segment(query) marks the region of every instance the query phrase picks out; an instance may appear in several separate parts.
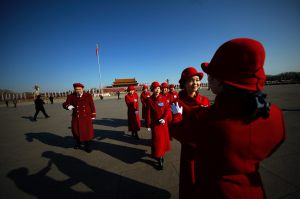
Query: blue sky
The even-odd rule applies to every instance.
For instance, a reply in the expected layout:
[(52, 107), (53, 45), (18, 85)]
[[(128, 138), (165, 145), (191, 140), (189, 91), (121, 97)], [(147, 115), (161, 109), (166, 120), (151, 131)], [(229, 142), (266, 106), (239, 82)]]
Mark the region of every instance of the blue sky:
[[(259, 40), (264, 44), (267, 55), (265, 65), (266, 74), (276, 74), (288, 71), (300, 71), (300, 3), (296, 0), (235, 0), (222, 1), (210, 0), (187, 0), (183, 1), (173, 0), (69, 0), (29, 0), (25, 1), (5, 0), (1, 2), (0, 15), (1, 30), (0, 35), (0, 88), (10, 89), (16, 91), (31, 91), (34, 84), (39, 84), (43, 91), (62, 91), (72, 89), (72, 82), (83, 82), (87, 88), (98, 87), (99, 83), (97, 58), (95, 52), (96, 42), (100, 43), (99, 50), (103, 85), (110, 85), (115, 78), (126, 78), (135, 77), (139, 83), (157, 81), (162, 82), (168, 78), (172, 83), (177, 83), (183, 69), (188, 66), (195, 66), (199, 71), (201, 62), (210, 61), (214, 53), (220, 45), (228, 40), (239, 37), (249, 37)], [(208, 81), (204, 77), (203, 82)]]

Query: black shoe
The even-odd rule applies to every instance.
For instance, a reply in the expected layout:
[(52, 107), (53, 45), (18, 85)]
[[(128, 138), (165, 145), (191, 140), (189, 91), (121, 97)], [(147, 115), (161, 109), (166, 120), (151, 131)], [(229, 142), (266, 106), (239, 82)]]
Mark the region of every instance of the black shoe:
[(50, 116), (46, 116), (46, 118), (50, 118)]
[(137, 133), (136, 132), (135, 137), (138, 141), (139, 139), (140, 141), (140, 139)]
[(92, 148), (91, 150), (89, 142), (86, 142), (84, 145), (84, 149), (87, 153), (91, 153), (92, 152)]
[(84, 149), (87, 153), (91, 153), (92, 151), (93, 150), (89, 147), (84, 147)]
[(163, 164), (164, 160), (163, 157), (160, 157), (158, 160), (158, 170), (163, 170)]

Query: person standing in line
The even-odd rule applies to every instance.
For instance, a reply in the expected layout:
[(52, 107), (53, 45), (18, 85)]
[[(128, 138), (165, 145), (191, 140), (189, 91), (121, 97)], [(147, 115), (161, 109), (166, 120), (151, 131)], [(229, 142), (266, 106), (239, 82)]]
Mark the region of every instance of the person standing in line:
[(165, 97), (168, 104), (169, 106), (171, 101), (171, 96), (168, 89), (169, 87), (167, 82), (163, 82), (161, 85), (161, 92), (160, 94)]
[(51, 117), (46, 113), (44, 106), (45, 103), (41, 97), (41, 95), (37, 95), (37, 96), (34, 102), (35, 103), (35, 107), (36, 111), (33, 118), (33, 121), (37, 121), (37, 116), (40, 111), (42, 111), (42, 112), (46, 118), (47, 118)]
[[(179, 105), (183, 107), (183, 119), (189, 119), (185, 117), (186, 113), (200, 107), (207, 107), (210, 105), (208, 97), (203, 96), (198, 92), (203, 74), (202, 72), (198, 72), (194, 67), (187, 67), (182, 71), (180, 80), (179, 81), (180, 88), (183, 89), (179, 93), (179, 97), (173, 101), (179, 103)], [(191, 198), (192, 189), (195, 184), (195, 180), (197, 179), (198, 173), (195, 169), (199, 163), (197, 159), (196, 147), (192, 144), (186, 143), (181, 143), (180, 167), (179, 184), (179, 199), (187, 198)], [(172, 124), (170, 126), (170, 134), (172, 135), (174, 130)], [(184, 128), (180, 134), (183, 134), (188, 130)]]
[(208, 84), (214, 94), (216, 94), (215, 103), (208, 108), (199, 107), (198, 109), (184, 115), (181, 111), (186, 111), (177, 103), (172, 105), (172, 111), (174, 115), (175, 129), (179, 130), (172, 135), (182, 143), (193, 144), (199, 160), (199, 165), (195, 168), (199, 173), (198, 178), (192, 189), (192, 198), (245, 199), (265, 199), (265, 194), (259, 170), (260, 163), (274, 153), (284, 141), (286, 137), (284, 119), (282, 111), (275, 104), (271, 104), (266, 101), (266, 94), (262, 93), (266, 78), (264, 70), (265, 52), (263, 45), (259, 42), (253, 39), (245, 38), (238, 38), (229, 41), (220, 46), (213, 57), (210, 63), (201, 63), (202, 70), (208, 74)]
[(94, 138), (94, 131), (92, 122), (96, 117), (96, 111), (93, 99), (91, 94), (84, 92), (84, 85), (80, 83), (73, 83), (74, 92), (72, 94), (68, 95), (66, 101), (62, 104), (64, 109), (72, 111), (72, 116), (71, 127), (73, 136), (76, 142), (74, 149), (80, 149), (82, 144), (84, 145), (84, 150), (89, 153), (93, 151), (90, 145), (91, 140)]
[(127, 112), (128, 118), (128, 131), (132, 132), (132, 136), (136, 138), (137, 139), (139, 139), (138, 132), (140, 130), (141, 122), (140, 124), (139, 109), (138, 96), (135, 90), (134, 86), (129, 86), (127, 90), (128, 94), (125, 97), (125, 101), (128, 108)]
[(171, 146), (170, 142), (168, 126), (172, 119), (172, 116), (169, 105), (166, 98), (162, 95), (160, 95), (160, 84), (157, 82), (153, 82), (150, 88), (153, 93), (148, 100), (147, 111), (147, 120), (146, 118), (147, 123), (146, 127), (147, 127), (149, 132), (150, 130), (152, 135), (152, 140), (151, 149), (152, 155), (158, 162), (158, 169), (161, 170), (163, 169), (164, 157), (165, 153), (170, 150)]
[(150, 91), (149, 93), (148, 90), (148, 86), (144, 85), (142, 89), (143, 91), (140, 96), (140, 98), (142, 105), (142, 119), (146, 120), (145, 121), (145, 124), (147, 124), (146, 118), (147, 116), (147, 107), (148, 99), (151, 95)]
[(178, 95), (178, 94), (175, 90), (175, 85), (174, 84), (170, 84), (169, 87), (170, 102), (171, 105), (176, 99), (177, 101)]

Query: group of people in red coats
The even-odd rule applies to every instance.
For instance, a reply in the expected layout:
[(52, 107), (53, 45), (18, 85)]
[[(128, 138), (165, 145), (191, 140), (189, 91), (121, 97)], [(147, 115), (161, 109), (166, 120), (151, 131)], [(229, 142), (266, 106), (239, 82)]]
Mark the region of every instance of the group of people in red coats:
[[(262, 93), (266, 77), (264, 70), (265, 52), (263, 45), (254, 39), (244, 38), (238, 38), (226, 42), (218, 48), (210, 62), (201, 64), (201, 68), (208, 76), (208, 85), (210, 89), (216, 96), (213, 104), (210, 103), (209, 99), (198, 92), (204, 74), (193, 67), (188, 67), (182, 71), (179, 83), (181, 91), (177, 93), (174, 89), (174, 85), (163, 83), (153, 82), (150, 87), (152, 94), (148, 91), (148, 87), (144, 86), (140, 98), (142, 105), (142, 117), (145, 121), (145, 126), (152, 136), (152, 156), (157, 159), (159, 168), (163, 170), (164, 154), (171, 149), (170, 137), (177, 139), (181, 144), (179, 198), (243, 199), (262, 199), (266, 197), (259, 171), (260, 162), (272, 155), (285, 140), (285, 131), (283, 113), (275, 104), (270, 104), (266, 99), (266, 94)], [(76, 89), (79, 85), (74, 85), (75, 93), (69, 96), (63, 107), (69, 110), (73, 110), (72, 132), (79, 146), (81, 142), (85, 143), (93, 137), (89, 133), (92, 129), (91, 121), (95, 116), (95, 108), (90, 96), (79, 95)], [(128, 130), (132, 132), (132, 136), (139, 140), (138, 132), (141, 127), (139, 115), (139, 98), (133, 86), (129, 86), (125, 98), (128, 109)], [(81, 127), (85, 121), (88, 125)], [(88, 148), (88, 144), (84, 144)]]

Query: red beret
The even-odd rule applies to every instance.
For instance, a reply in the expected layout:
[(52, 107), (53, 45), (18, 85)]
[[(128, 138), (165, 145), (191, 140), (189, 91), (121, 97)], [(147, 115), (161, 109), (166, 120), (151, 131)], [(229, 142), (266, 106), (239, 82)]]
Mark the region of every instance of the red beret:
[(265, 74), (263, 67), (265, 58), (265, 51), (263, 45), (259, 42), (255, 40), (247, 38), (238, 38), (229, 41), (220, 46), (214, 55), (210, 63), (202, 63), (201, 66), (204, 72), (215, 77), (215, 78), (228, 84), (239, 88), (248, 90), (257, 91), (261, 91), (264, 85), (266, 79)]
[(169, 87), (170, 88), (175, 88), (175, 85), (174, 84), (170, 84)]
[(185, 82), (185, 81), (194, 76), (199, 76), (200, 80), (203, 78), (204, 74), (202, 72), (198, 72), (194, 67), (187, 67), (189, 68), (185, 68), (183, 71), (181, 75), (181, 79), (179, 81), (180, 84), (184, 84)]
[(155, 82), (157, 81), (153, 82), (152, 81), (151, 88), (150, 86), (151, 91), (158, 87), (160, 87), (160, 86), (159, 82)]
[(127, 90), (128, 92), (132, 90), (135, 90), (135, 87), (131, 85), (132, 86), (128, 86)]
[(148, 86), (146, 85), (145, 84), (142, 88), (142, 90), (148, 89)]
[(80, 83), (74, 83), (73, 86), (74, 88), (79, 87), (84, 88), (84, 85)]
[(167, 88), (168, 88), (168, 84), (165, 82), (164, 81), (161, 85), (161, 87), (162, 89)]

